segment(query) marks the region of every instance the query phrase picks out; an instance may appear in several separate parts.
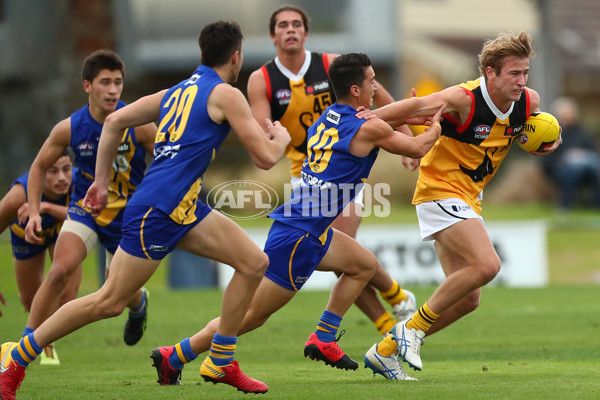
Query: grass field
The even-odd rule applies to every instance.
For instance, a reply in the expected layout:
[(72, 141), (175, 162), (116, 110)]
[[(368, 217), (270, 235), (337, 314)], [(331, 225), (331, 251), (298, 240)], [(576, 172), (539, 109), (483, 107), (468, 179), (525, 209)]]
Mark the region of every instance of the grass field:
[[(559, 216), (552, 217), (552, 228), (548, 238), (552, 285), (541, 289), (513, 289), (498, 287), (484, 289), (481, 306), (477, 311), (446, 330), (427, 338), (421, 352), (425, 370), (419, 372), (409, 371), (419, 382), (391, 382), (362, 368), (362, 356), (371, 344), (381, 339), (372, 325), (357, 309), (351, 309), (343, 320), (342, 329), (348, 330), (339, 343), (345, 352), (361, 364), (359, 371), (340, 371), (302, 357), (303, 343), (312, 331), (327, 301), (328, 292), (302, 292), (263, 327), (239, 339), (236, 357), (244, 371), (271, 386), (264, 398), (279, 399), (375, 399), (379, 398), (440, 399), (600, 399), (600, 307), (598, 284), (582, 284), (580, 280), (563, 281), (561, 277), (592, 276), (597, 270), (598, 235), (593, 215), (574, 216), (567, 221)], [(148, 328), (144, 337), (135, 347), (128, 347), (121, 341), (125, 315), (88, 326), (58, 342), (57, 347), (62, 363), (60, 367), (41, 367), (37, 361), (31, 365), (17, 398), (22, 399), (227, 399), (247, 396), (228, 386), (203, 383), (198, 371), (203, 356), (185, 368), (181, 387), (159, 387), (149, 358), (152, 348), (161, 345), (171, 345), (192, 334), (219, 313), (222, 292), (215, 290), (193, 291), (174, 291), (166, 289), (164, 267), (146, 285), (151, 291)], [(0, 243), (0, 288), (9, 302), (0, 321), (0, 341), (16, 340), (22, 332), (26, 317), (17, 297), (8, 243)], [(97, 287), (94, 258), (86, 262), (81, 293), (89, 293)], [(433, 292), (433, 287), (411, 288), (422, 302)], [(504, 219), (502, 210), (497, 210), (485, 219)]]

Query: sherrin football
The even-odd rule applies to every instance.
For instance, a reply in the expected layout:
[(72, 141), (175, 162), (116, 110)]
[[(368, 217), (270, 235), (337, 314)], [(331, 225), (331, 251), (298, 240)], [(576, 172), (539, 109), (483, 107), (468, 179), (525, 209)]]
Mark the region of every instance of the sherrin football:
[(543, 147), (549, 144), (551, 144), (558, 139), (560, 132), (560, 127), (556, 118), (551, 114), (544, 112), (540, 112), (536, 113), (532, 113), (525, 123), (524, 123), (522, 132), (517, 136), (517, 140), (520, 147), (528, 152), (533, 151), (539, 151)]

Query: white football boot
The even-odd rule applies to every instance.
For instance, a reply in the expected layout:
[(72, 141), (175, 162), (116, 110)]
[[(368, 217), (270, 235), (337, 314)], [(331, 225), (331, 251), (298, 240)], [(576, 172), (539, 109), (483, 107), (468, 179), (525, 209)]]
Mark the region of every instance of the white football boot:
[(404, 370), (398, 360), (397, 356), (394, 354), (390, 357), (384, 357), (377, 352), (377, 342), (368, 350), (364, 357), (365, 368), (370, 368), (373, 372), (374, 375), (379, 374), (390, 380), (418, 380), (409, 376)]

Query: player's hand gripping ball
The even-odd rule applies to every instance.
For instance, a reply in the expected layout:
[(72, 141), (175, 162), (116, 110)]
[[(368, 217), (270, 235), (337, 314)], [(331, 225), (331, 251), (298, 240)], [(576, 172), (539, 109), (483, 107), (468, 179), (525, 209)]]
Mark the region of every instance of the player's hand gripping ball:
[(535, 151), (539, 151), (547, 145), (553, 144), (559, 137), (561, 129), (557, 119), (551, 114), (544, 112), (539, 112), (537, 113), (532, 113), (525, 123), (522, 131), (517, 137), (517, 141), (520, 147), (528, 152)]

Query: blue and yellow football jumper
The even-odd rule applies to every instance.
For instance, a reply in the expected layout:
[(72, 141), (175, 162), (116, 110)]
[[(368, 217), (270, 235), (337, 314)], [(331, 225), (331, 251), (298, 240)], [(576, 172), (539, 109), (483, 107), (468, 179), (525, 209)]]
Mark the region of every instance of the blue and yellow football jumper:
[[(70, 146), (74, 153), (74, 162), (79, 169), (73, 177), (74, 190), (68, 211), (68, 218), (85, 224), (97, 233), (100, 241), (111, 254), (115, 252), (121, 237), (121, 225), (125, 206), (142, 179), (146, 168), (145, 151), (136, 141), (133, 128), (127, 129), (124, 133), (116, 155), (113, 161), (113, 172), (108, 188), (108, 203), (99, 216), (95, 218), (83, 208), (82, 203), (88, 189), (94, 181), (98, 144), (103, 125), (95, 120), (90, 114), (88, 104), (71, 115), (71, 137)], [(119, 101), (117, 109), (126, 106), (123, 102)]]
[(200, 65), (191, 77), (168, 90), (161, 101), (160, 121), (155, 146), (154, 159), (145, 176), (129, 203), (125, 217), (127, 221), (121, 246), (128, 253), (141, 258), (161, 259), (173, 249), (181, 237), (210, 212), (210, 208), (198, 200), (203, 175), (214, 157), (218, 149), (230, 131), (229, 122), (215, 123), (207, 113), (207, 99), (216, 85), (224, 83), (213, 69)]
[(331, 239), (331, 225), (347, 204), (353, 200), (363, 187), (377, 156), (379, 148), (374, 148), (366, 157), (359, 157), (352, 154), (349, 149), (350, 143), (356, 133), (366, 120), (355, 118), (356, 110), (350, 106), (336, 103), (329, 107), (308, 131), (308, 155), (304, 162), (301, 173), (302, 179), (301, 185), (293, 190), (290, 200), (272, 212), (269, 217), (275, 220), (270, 230), (264, 251), (269, 255), (270, 263), (265, 276), (282, 286), (292, 290), (299, 290), (312, 274), (327, 250)]

